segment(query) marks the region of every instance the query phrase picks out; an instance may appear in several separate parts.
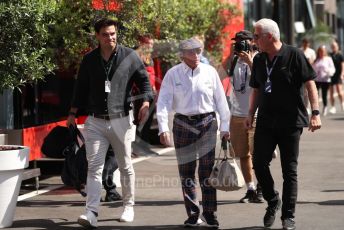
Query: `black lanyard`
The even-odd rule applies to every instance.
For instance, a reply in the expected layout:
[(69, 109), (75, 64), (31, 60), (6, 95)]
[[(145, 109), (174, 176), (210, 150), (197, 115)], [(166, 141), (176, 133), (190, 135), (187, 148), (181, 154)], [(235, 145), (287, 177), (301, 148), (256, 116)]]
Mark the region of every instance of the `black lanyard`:
[[(100, 55), (100, 61), (106, 75), (106, 81), (109, 81), (109, 78), (110, 74), (115, 58), (117, 54), (117, 52), (113, 53), (110, 57), (110, 61), (106, 62), (103, 58), (101, 54)], [(106, 64), (103, 63), (107, 62), (106, 63)]]
[[(235, 81), (236, 77), (234, 75), (233, 80), (233, 87), (236, 92), (241, 92), (243, 95), (246, 91), (246, 87), (247, 75), (247, 70), (248, 66), (246, 64), (245, 67), (245, 76), (244, 80), (245, 81), (241, 81), (240, 88), (238, 89), (237, 90), (235, 86), (236, 84), (236, 79)], [(242, 80), (241, 73), (241, 71), (239, 71), (240, 79)]]

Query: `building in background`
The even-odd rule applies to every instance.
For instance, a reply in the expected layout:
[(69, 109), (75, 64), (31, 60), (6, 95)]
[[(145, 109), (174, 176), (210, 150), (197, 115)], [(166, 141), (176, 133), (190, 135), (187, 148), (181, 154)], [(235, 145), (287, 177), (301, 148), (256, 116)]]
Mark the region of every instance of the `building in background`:
[[(338, 39), (339, 43), (343, 47), (344, 39), (343, 35), (344, 19), (344, 0), (287, 0), (245, 0), (244, 5), (245, 25), (247, 29), (253, 29), (253, 23), (261, 18), (270, 18), (278, 23), (281, 31), (281, 39), (285, 42), (292, 45), (299, 46), (303, 37), (309, 36), (310, 38), (314, 39), (314, 43), (318, 43), (318, 41), (324, 41), (326, 42), (334, 38)], [(329, 33), (318, 32), (325, 28), (329, 29)]]

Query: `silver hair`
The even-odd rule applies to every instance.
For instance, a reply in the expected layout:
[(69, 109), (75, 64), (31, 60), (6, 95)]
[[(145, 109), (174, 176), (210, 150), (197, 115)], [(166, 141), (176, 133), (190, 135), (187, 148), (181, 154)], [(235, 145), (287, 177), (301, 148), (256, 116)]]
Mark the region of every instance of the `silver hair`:
[(254, 25), (255, 28), (260, 27), (262, 31), (262, 33), (270, 33), (275, 39), (280, 40), (280, 31), (278, 26), (276, 22), (272, 20), (267, 18), (263, 18), (256, 22)]

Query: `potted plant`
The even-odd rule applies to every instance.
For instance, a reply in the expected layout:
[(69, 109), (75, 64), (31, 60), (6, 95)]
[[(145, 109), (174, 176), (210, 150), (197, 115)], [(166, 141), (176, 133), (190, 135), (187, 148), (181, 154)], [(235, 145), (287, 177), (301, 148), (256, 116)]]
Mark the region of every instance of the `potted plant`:
[(4, 145), (0, 147), (0, 228), (8, 227), (12, 225), (16, 205), (23, 174), (24, 168), (28, 167), (29, 157), (29, 148), (22, 146), (16, 146)]
[[(13, 92), (20, 92), (20, 87), (26, 84), (34, 83), (43, 78), (54, 69), (54, 65), (50, 58), (49, 52), (47, 45), (49, 40), (48, 25), (53, 22), (53, 14), (55, 9), (56, 1), (44, 0), (2, 0), (0, 4), (0, 105), (1, 109), (0, 118), (0, 134), (2, 129), (13, 129)], [(8, 227), (12, 225), (16, 203), (19, 192), (23, 170), (28, 166), (29, 156), (29, 148), (24, 146), (12, 145), (5, 145), (0, 142), (0, 228)]]

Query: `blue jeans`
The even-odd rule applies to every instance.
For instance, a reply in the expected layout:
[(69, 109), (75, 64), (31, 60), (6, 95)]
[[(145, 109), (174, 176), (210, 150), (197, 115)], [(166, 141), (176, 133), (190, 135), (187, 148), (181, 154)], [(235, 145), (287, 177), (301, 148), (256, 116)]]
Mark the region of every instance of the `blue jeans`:
[(273, 153), (277, 145), (279, 146), (283, 178), (282, 211), (282, 219), (289, 218), (294, 218), (295, 208), (297, 197), (297, 170), (299, 150), (299, 143), (303, 128), (292, 127), (286, 128), (274, 128), (256, 127), (254, 139), (254, 145), (253, 164), (256, 176), (259, 183), (261, 185), (264, 198), (268, 203), (270, 205), (274, 204), (279, 198), (278, 191), (275, 190), (274, 185), (274, 181), (269, 168)]

